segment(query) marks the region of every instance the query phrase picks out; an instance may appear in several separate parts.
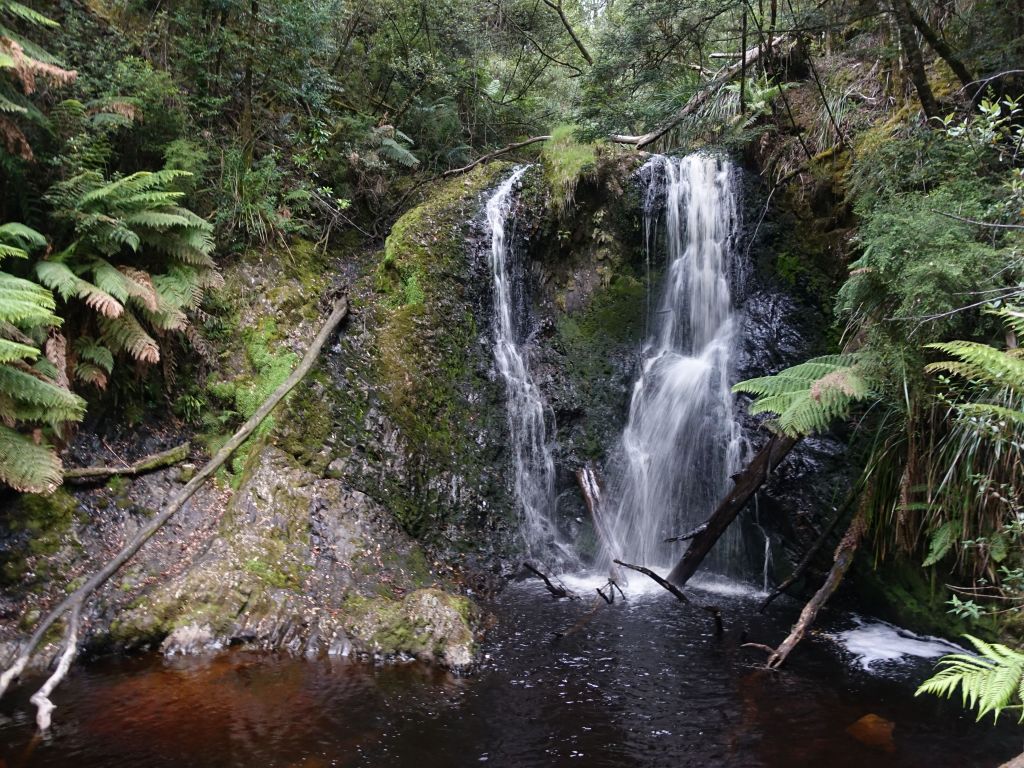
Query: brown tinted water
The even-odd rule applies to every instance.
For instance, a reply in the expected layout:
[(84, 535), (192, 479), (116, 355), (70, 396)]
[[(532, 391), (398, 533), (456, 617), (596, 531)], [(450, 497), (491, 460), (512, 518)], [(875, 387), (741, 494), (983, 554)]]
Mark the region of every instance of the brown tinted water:
[[(44, 740), (33, 736), (30, 686), (23, 685), (0, 704), (0, 755), (6, 768), (114, 766), (248, 766), (296, 768), (331, 766), (628, 766), (843, 767), (851, 766), (992, 767), (1024, 749), (1020, 730), (1008, 720), (998, 728), (975, 723), (954, 705), (912, 695), (915, 685), (931, 670), (932, 660), (901, 660), (867, 671), (826, 634), (851, 627), (850, 619), (835, 615), (793, 655), (787, 671), (771, 674), (757, 668), (763, 657), (739, 646), (744, 639), (777, 643), (800, 607), (784, 604), (771, 617), (758, 617), (754, 596), (707, 594), (724, 609), (727, 631), (719, 638), (703, 612), (689, 610), (661, 591), (633, 595), (627, 602), (600, 608), (587, 623), (576, 624), (591, 608), (591, 601), (554, 602), (534, 583), (512, 585), (489, 607), (499, 620), (485, 646), (486, 659), (477, 674), (460, 678), (417, 664), (384, 665), (284, 658), (233, 651), (211, 659), (111, 658), (79, 665), (56, 694), (55, 728)], [(576, 626), (575, 632), (558, 640), (552, 632)]]

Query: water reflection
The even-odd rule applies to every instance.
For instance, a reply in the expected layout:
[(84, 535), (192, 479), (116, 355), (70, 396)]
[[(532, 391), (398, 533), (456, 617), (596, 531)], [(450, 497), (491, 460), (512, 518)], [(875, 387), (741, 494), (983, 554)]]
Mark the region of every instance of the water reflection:
[(976, 724), (948, 703), (912, 698), (912, 684), (930, 669), (930, 660), (909, 661), (887, 678), (867, 673), (824, 634), (805, 642), (784, 673), (767, 673), (756, 666), (763, 659), (740, 645), (747, 638), (776, 642), (785, 632), (798, 606), (789, 605), (775, 618), (756, 615), (756, 594), (706, 593), (724, 608), (727, 632), (719, 638), (704, 613), (683, 607), (667, 594), (639, 589), (612, 606), (602, 606), (570, 636), (554, 636), (592, 609), (590, 600), (552, 602), (539, 584), (525, 583), (511, 586), (490, 608), (500, 619), (485, 648), (488, 658), (475, 676), (458, 678), (418, 664), (390, 666), (281, 658), (234, 652), (212, 659), (113, 659), (80, 666), (56, 697), (55, 729), (45, 741), (34, 743), (27, 685), (3, 703), (0, 755), (7, 766), (270, 766), (314, 768), (333, 766), (678, 766), (866, 766), (990, 767), (1020, 751), (1020, 738), (1010, 722), (998, 729)]

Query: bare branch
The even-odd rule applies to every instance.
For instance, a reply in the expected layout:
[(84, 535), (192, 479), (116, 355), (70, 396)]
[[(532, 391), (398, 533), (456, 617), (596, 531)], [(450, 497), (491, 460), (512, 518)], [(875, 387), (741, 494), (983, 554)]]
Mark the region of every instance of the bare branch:
[(562, 0), (557, 0), (557, 2), (552, 2), (552, 0), (543, 0), (544, 4), (546, 5), (557, 13), (564, 27), (570, 36), (577, 48), (588, 64), (593, 65), (594, 62), (592, 57), (575, 31), (565, 14), (562, 5)]

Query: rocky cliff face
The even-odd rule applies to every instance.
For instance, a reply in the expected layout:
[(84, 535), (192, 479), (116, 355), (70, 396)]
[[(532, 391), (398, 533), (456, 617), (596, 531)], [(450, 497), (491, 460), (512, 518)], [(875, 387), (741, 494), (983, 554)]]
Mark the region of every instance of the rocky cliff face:
[[(81, 435), (70, 453), (77, 463), (113, 462), (109, 447), (128, 460), (192, 437), (216, 447), (216, 426), (235, 412), (242, 416), (286, 374), (319, 323), (321, 295), (345, 281), (354, 311), (332, 348), (257, 437), (241, 450), (230, 471), (200, 492), (94, 600), (88, 613), (88, 644), (96, 650), (158, 648), (169, 654), (205, 652), (236, 645), (295, 653), (418, 658), (461, 670), (471, 665), (484, 620), (471, 594), (494, 587), (516, 561), (517, 541), (503, 387), (495, 372), (491, 344), (491, 292), (483, 202), (512, 166), (495, 162), (433, 187), (423, 203), (399, 219), (381, 251), (322, 257), (307, 246), (229, 266), (222, 324), (214, 335), (219, 357), (197, 397), (210, 408), (200, 428), (166, 418), (144, 433), (103, 425)], [(602, 149), (595, 170), (579, 182), (571, 207), (549, 205), (552, 194), (538, 168), (527, 172), (514, 216), (527, 355), (556, 427), (559, 525), (584, 556), (596, 546), (573, 474), (585, 461), (602, 462), (623, 428), (646, 320), (646, 296), (662, 265), (645, 262), (637, 170), (645, 158), (639, 153)], [(0, 638), (9, 650), (48, 605), (112, 554), (190, 476), (189, 464), (129, 480), (61, 491), (52, 498), (9, 500), (0, 547), (4, 582)], [(805, 354), (806, 329), (792, 323), (806, 306), (765, 270), (753, 270), (743, 299), (748, 328), (740, 375), (771, 372)], [(767, 496), (780, 521), (794, 505), (811, 508), (813, 499)], [(820, 471), (821, 462), (810, 456), (794, 472)], [(206, 460), (197, 448), (191, 464)]]

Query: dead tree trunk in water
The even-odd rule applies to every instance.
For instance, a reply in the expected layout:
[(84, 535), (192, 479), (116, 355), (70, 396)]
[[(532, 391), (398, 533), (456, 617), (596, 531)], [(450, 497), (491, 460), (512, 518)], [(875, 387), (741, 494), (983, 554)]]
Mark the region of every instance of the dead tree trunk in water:
[(782, 665), (790, 653), (803, 638), (821, 609), (838, 587), (853, 561), (865, 530), (865, 522), (862, 514), (856, 514), (835, 552), (833, 565), (826, 580), (813, 597), (805, 606), (798, 620), (785, 640), (770, 654), (767, 664), (768, 668), (775, 669)]
[(668, 581), (680, 588), (692, 577), (714, 545), (751, 498), (767, 480), (772, 472), (795, 446), (799, 438), (773, 435), (744, 470), (734, 477), (735, 483), (734, 488), (719, 505), (700, 532), (692, 539), (689, 548), (668, 576)]

